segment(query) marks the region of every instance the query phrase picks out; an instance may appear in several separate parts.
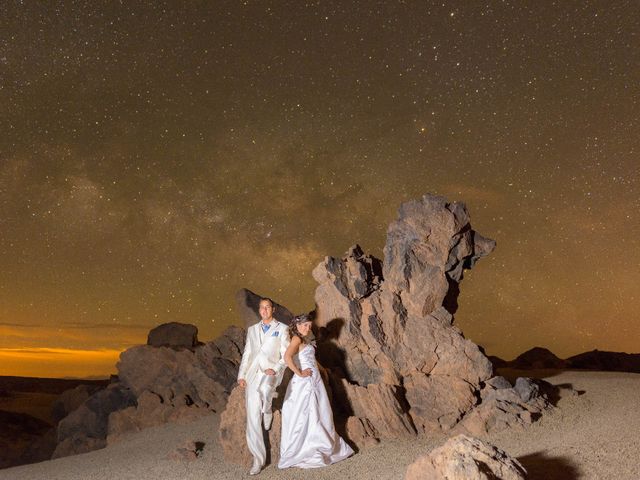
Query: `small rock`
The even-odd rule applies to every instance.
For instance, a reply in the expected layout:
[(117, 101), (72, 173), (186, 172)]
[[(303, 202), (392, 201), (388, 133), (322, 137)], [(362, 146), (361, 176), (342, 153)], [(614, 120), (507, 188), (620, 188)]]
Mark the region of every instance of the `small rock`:
[(482, 440), (464, 435), (459, 435), (450, 439), (442, 446), (419, 458), (408, 467), (404, 480), (431, 480), (436, 479), (459, 480), (525, 480), (527, 471), (517, 460), (498, 448)]

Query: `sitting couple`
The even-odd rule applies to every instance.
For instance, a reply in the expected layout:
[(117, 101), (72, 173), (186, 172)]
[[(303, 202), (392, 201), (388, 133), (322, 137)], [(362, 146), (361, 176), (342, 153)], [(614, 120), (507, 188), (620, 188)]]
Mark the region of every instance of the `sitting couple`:
[(354, 452), (335, 431), (330, 403), (315, 360), (315, 346), (309, 342), (311, 321), (308, 315), (295, 316), (289, 327), (273, 319), (273, 302), (267, 298), (262, 298), (259, 305), (261, 321), (249, 328), (238, 376), (238, 384), (245, 389), (247, 420), (246, 436), (248, 447), (254, 459), (250, 474), (257, 475), (265, 465), (266, 455), (263, 427), (268, 430), (272, 420), (272, 401), (276, 388), (282, 380), (286, 364), (294, 373), (287, 389), (282, 409), (282, 428), (281, 432), (279, 468), (297, 467), (302, 468), (312, 468), (326, 466), (349, 457)]

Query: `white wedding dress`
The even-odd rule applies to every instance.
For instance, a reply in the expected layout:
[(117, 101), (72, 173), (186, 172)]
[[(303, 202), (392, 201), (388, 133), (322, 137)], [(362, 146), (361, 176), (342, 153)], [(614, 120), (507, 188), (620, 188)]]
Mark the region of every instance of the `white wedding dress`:
[(350, 446), (337, 434), (334, 427), (333, 416), (328, 396), (318, 369), (315, 357), (315, 348), (308, 344), (301, 349), (297, 356), (297, 363), (301, 370), (309, 368), (313, 371), (310, 377), (293, 376), (288, 386), (282, 409), (282, 423), (279, 468), (283, 469), (291, 467), (308, 468), (324, 467), (347, 458), (354, 453)]

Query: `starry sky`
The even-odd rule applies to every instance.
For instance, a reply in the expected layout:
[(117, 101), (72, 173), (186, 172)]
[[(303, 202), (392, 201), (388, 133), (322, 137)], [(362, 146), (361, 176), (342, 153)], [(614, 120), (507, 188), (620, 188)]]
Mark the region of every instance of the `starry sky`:
[(456, 321), (467, 337), (484, 346), (487, 353), (509, 359), (534, 346), (546, 346), (563, 358), (590, 349), (640, 352), (640, 217), (640, 4), (634, 1), (489, 1), (485, 2), (375, 1), (58, 2), (6, 1), (0, 16), (0, 375), (85, 376), (112, 374), (119, 350), (144, 342), (149, 329), (162, 322), (177, 321), (197, 324), (202, 340), (211, 340), (229, 325), (240, 324), (233, 295), (241, 286), (271, 297), (298, 313), (312, 309), (315, 284), (310, 271), (327, 255), (340, 256), (354, 243), (381, 258), (387, 226), (402, 202), (433, 192), (467, 204), (475, 230), (497, 241), (497, 249), (464, 277)]

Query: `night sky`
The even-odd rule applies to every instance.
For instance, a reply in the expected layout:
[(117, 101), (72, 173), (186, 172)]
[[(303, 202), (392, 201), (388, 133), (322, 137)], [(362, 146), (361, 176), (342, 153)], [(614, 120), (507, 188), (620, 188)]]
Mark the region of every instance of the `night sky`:
[(148, 330), (162, 321), (196, 323), (202, 340), (210, 340), (228, 326), (240, 323), (233, 294), (242, 286), (271, 297), (296, 312), (312, 310), (315, 284), (310, 271), (327, 255), (340, 256), (354, 243), (381, 257), (387, 228), (401, 203), (430, 192), (467, 203), (475, 230), (497, 241), (497, 249), (464, 277), (456, 320), (467, 337), (507, 360), (534, 346), (546, 346), (563, 358), (590, 349), (640, 352), (640, 104), (640, 5), (637, 1), (421, 2), (149, 2), (24, 2), (3, 2), (0, 8), (0, 375), (83, 376), (113, 373), (118, 351), (145, 341)]

